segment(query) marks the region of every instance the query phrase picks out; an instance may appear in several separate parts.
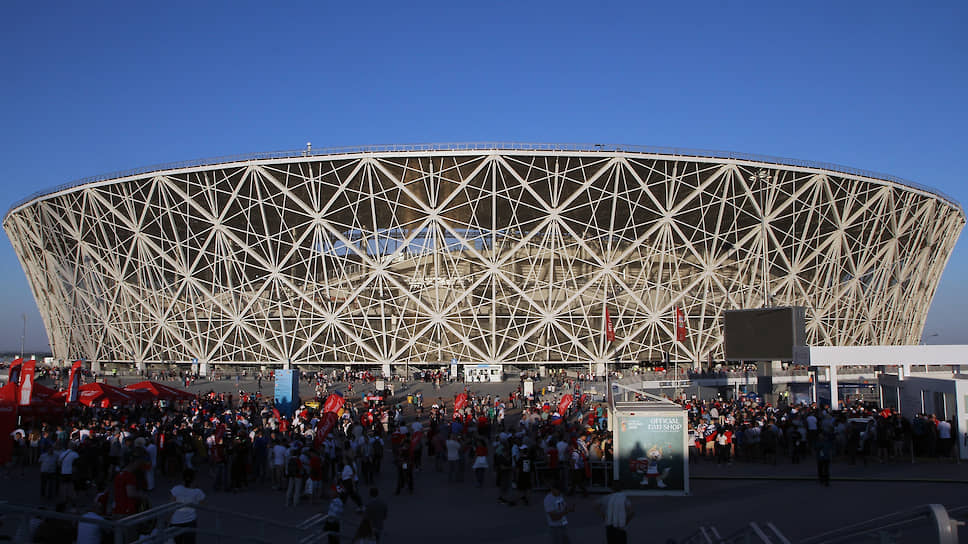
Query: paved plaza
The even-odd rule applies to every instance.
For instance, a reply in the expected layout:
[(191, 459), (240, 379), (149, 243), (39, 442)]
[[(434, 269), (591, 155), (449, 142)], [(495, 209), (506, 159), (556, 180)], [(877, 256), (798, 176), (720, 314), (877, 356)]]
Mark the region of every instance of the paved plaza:
[[(815, 464), (809, 460), (795, 466), (782, 457), (777, 465), (739, 462), (727, 466), (704, 462), (690, 464), (691, 496), (633, 498), (635, 518), (630, 527), (630, 542), (674, 542), (695, 532), (700, 524), (716, 526), (722, 534), (731, 533), (751, 521), (772, 522), (793, 542), (856, 521), (929, 503), (940, 503), (950, 508), (968, 504), (968, 463), (926, 461), (859, 464), (851, 466), (839, 460), (833, 464), (831, 488), (819, 487), (815, 478)], [(506, 506), (498, 503), (493, 473), (489, 473), (484, 489), (475, 488), (469, 472), (463, 483), (448, 484), (445, 472), (435, 472), (433, 462), (425, 459), (423, 470), (415, 474), (415, 494), (394, 496), (395, 473), (388, 453), (376, 483), (390, 507), (384, 542), (395, 543), (457, 539), (464, 542), (515, 544), (545, 542), (547, 537), (541, 502), (545, 492), (534, 492), (530, 505)], [(205, 466), (199, 472), (199, 486), (208, 493), (207, 505), (244, 514), (295, 524), (317, 513), (325, 513), (326, 503), (285, 508), (283, 492), (271, 490), (268, 484), (256, 484), (240, 493), (212, 492), (212, 476)], [(593, 505), (598, 496), (568, 498), (577, 508), (569, 517), (569, 532), (574, 543), (604, 542), (604, 530)], [(30, 467), (23, 477), (16, 473), (10, 479), (0, 480), (0, 499), (41, 505), (38, 468)], [(449, 384), (436, 391), (431, 384), (412, 383), (401, 394), (423, 391), (425, 407), (439, 396), (451, 401), (464, 384)], [(239, 384), (233, 379), (214, 382), (200, 381), (190, 388), (193, 392), (218, 391), (237, 393)], [(495, 384), (473, 384), (474, 392), (505, 395), (518, 381)], [(151, 501), (155, 506), (169, 500), (167, 492), (175, 482), (160, 476)], [(343, 526), (346, 543), (360, 521), (351, 504), (346, 509)], [(223, 529), (230, 535), (251, 525), (251, 520), (227, 517)], [(214, 520), (203, 514), (199, 522), (202, 528), (214, 528)], [(255, 391), (255, 382), (241, 382), (242, 389)], [(263, 394), (271, 394), (272, 382), (263, 382)], [(303, 384), (302, 395), (311, 396), (309, 385)], [(344, 383), (333, 387), (346, 392)], [(9, 525), (2, 530), (10, 535)]]

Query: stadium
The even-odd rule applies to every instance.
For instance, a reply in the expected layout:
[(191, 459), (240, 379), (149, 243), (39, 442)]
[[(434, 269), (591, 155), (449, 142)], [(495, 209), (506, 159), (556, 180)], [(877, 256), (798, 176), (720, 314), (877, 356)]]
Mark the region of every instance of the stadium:
[[(523, 365), (658, 361), (668, 359), (698, 363), (723, 358), (722, 313), (727, 309), (804, 305), (808, 345), (917, 344), (940, 277), (966, 219), (960, 204), (937, 191), (893, 177), (835, 165), (731, 153), (627, 146), (532, 144), (445, 144), (279, 152), (158, 166), (82, 180), (21, 201), (9, 210), (3, 222), (39, 307), (55, 359), (85, 358), (95, 362), (335, 365), (439, 365), (451, 362)], [(677, 334), (676, 315), (685, 316), (685, 335)]]

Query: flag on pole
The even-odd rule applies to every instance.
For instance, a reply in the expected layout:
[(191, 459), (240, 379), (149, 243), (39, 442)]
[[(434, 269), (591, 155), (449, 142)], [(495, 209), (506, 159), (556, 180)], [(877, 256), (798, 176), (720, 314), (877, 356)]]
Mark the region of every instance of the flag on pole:
[(68, 393), (66, 399), (67, 403), (75, 403), (79, 402), (79, 393), (82, 362), (79, 360), (73, 363), (70, 371), (68, 383)]
[(12, 383), (19, 386), (23, 360), (20, 358), (16, 358), (10, 363), (8, 373), (8, 378), (7, 383)]
[(686, 340), (686, 324), (684, 311), (681, 307), (676, 307), (676, 339), (678, 342), (682, 342)]
[(608, 305), (605, 308), (605, 329), (606, 341), (611, 342), (615, 342), (615, 331), (614, 326), (609, 312)]
[(31, 405), (30, 404), (32, 398), (35, 369), (36, 364), (35, 360), (29, 360), (23, 364), (20, 380), (19, 404), (23, 406)]

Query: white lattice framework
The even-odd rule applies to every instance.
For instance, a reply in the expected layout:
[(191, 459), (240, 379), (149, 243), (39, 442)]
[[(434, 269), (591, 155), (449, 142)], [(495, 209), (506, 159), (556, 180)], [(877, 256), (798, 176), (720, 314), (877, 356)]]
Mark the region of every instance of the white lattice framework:
[[(665, 351), (681, 361), (722, 357), (722, 310), (769, 305), (805, 305), (810, 345), (916, 344), (941, 274), (966, 219), (960, 205), (931, 191), (896, 181), (823, 168), (763, 161), (588, 148), (554, 149), (464, 149), (403, 149), (260, 158), (161, 170), (84, 183), (37, 197), (13, 208), (3, 221), (37, 301), (55, 357), (138, 362), (198, 360), (217, 363), (435, 363), (455, 358), (462, 362), (535, 363), (662, 360)], [(687, 340), (675, 342), (674, 308), (684, 307), (688, 323)], [(603, 327), (606, 304), (616, 328), (616, 342), (606, 343)]]

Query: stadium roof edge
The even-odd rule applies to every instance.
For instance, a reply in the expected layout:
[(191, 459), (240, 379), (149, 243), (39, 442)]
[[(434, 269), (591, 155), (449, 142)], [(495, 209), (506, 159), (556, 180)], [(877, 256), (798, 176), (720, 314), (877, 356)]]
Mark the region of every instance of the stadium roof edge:
[(613, 144), (564, 144), (542, 143), (478, 142), (457, 143), (397, 144), (313, 148), (283, 151), (259, 152), (189, 160), (151, 165), (80, 178), (45, 190), (35, 192), (11, 205), (4, 216), (4, 224), (12, 212), (34, 200), (92, 183), (164, 171), (240, 162), (291, 158), (322, 157), (347, 154), (432, 152), (449, 151), (467, 152), (476, 151), (526, 151), (610, 153), (622, 152), (662, 155), (673, 157), (687, 157), (749, 161), (784, 166), (819, 169), (895, 183), (931, 194), (954, 205), (965, 218), (965, 212), (959, 201), (946, 193), (931, 187), (898, 177), (872, 171), (830, 163), (738, 152), (671, 147)]

